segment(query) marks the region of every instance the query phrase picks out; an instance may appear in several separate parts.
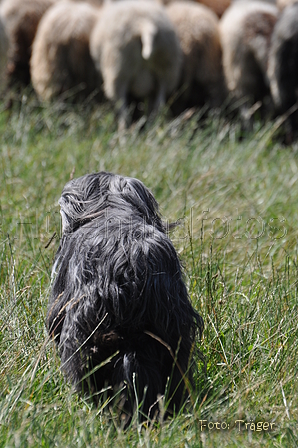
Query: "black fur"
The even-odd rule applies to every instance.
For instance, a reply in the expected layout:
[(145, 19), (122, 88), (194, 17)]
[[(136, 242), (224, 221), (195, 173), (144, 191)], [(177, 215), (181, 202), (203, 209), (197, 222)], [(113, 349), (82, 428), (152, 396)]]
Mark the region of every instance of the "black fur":
[(167, 391), (169, 402), (168, 412), (178, 411), (186, 398), (184, 374), (190, 383), (192, 378), (191, 354), (194, 349), (197, 330), (201, 333), (203, 326), (203, 320), (191, 305), (182, 276), (181, 267), (176, 251), (166, 233), (166, 228), (159, 215), (157, 203), (150, 191), (138, 180), (102, 172), (81, 177), (66, 184), (59, 202), (63, 221), (63, 233), (53, 269), (53, 285), (48, 308), (47, 325), (59, 348), (63, 371), (79, 391), (93, 396), (96, 402), (103, 388), (108, 388), (108, 395), (112, 396), (119, 391), (121, 409), (131, 417), (138, 403), (143, 414), (153, 417), (158, 410), (157, 399)]

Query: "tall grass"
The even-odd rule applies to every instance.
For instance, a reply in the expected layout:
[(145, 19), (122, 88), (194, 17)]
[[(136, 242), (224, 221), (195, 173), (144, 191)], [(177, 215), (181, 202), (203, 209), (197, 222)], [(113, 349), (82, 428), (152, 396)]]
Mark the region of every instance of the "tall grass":
[[(297, 385), (298, 347), (297, 253), (298, 217), (298, 146), (282, 147), (274, 136), (275, 123), (255, 123), (252, 131), (244, 133), (238, 123), (214, 114), (201, 121), (199, 114), (170, 121), (161, 115), (148, 127), (140, 130), (137, 124), (123, 136), (117, 135), (114, 115), (108, 106), (71, 106), (63, 104), (42, 107), (29, 95), (23, 95), (21, 103), (16, 103), (11, 111), (0, 111), (1, 155), (0, 252), (1, 301), (0, 306), (0, 447), (76, 447), (119, 446), (232, 447), (236, 446), (279, 447), (298, 445), (298, 389)], [(44, 330), (51, 266), (61, 230), (57, 200), (68, 178), (104, 169), (139, 178), (151, 189), (160, 204), (163, 216), (171, 221), (181, 220), (171, 236), (185, 267), (185, 276), (192, 302), (204, 318), (205, 330), (200, 346), (206, 362), (197, 359), (196, 386), (185, 412), (166, 422), (138, 425), (136, 420), (127, 431), (121, 430), (115, 413), (104, 403), (97, 409), (76, 395), (60, 374), (58, 353)]]

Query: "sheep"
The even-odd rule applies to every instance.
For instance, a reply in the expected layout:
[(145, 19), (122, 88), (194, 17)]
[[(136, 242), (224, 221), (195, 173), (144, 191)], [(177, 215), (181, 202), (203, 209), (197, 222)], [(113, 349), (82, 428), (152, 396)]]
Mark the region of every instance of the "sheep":
[(127, 0), (123, 2), (108, 3), (101, 9), (101, 16), (91, 35), (90, 42), (91, 54), (99, 71), (102, 75), (104, 91), (107, 98), (115, 103), (119, 113), (119, 131), (127, 126), (127, 109), (129, 94), (136, 99), (149, 98), (152, 102), (150, 109), (154, 113), (165, 103), (167, 96), (171, 94), (177, 85), (182, 57), (178, 38), (175, 32), (174, 28), (163, 7), (156, 2)]
[(8, 42), (8, 40), (3, 19), (0, 15), (0, 89), (2, 90), (3, 87), (5, 83), (5, 78), (7, 62)]
[(287, 6), (291, 5), (297, 1), (298, 0), (277, 0), (277, 5), (280, 10), (282, 10)]
[[(193, 1), (201, 4), (206, 6), (212, 10), (216, 13), (218, 17), (221, 17), (224, 12), (229, 6), (231, 4), (231, 0), (193, 0)], [(177, 1), (175, 0), (163, 0), (163, 3), (166, 5)], [(186, 0), (187, 3), (190, 0)]]
[(97, 6), (102, 6), (105, 1), (110, 1), (108, 0), (70, 0), (68, 1), (72, 1), (76, 3), (77, 2), (81, 3), (82, 2), (86, 2), (94, 6), (99, 7)]
[(264, 106), (266, 94), (270, 96), (269, 83), (267, 75), (267, 70), (268, 54), (270, 43), (271, 35), (278, 16), (278, 11), (277, 7), (266, 2), (254, 1), (239, 1), (230, 6), (224, 14), (220, 21), (220, 31), (223, 53), (223, 65), (228, 89), (234, 98), (242, 101), (241, 112), (244, 118), (247, 115), (249, 106), (255, 103)]
[(33, 45), (32, 54), (30, 63), (32, 83), (37, 94), (41, 100), (48, 101), (66, 91), (73, 88), (78, 90), (74, 98), (87, 95), (100, 86), (100, 78), (90, 55), (89, 46), (89, 39), (91, 31), (99, 16), (100, 10), (86, 2), (76, 3), (64, 1), (52, 7), (44, 16), (39, 25)]
[(213, 10), (218, 16), (219, 17), (221, 17), (225, 11), (230, 5), (231, 4), (231, 0), (199, 0), (199, 2), (203, 4)]
[(271, 92), (277, 114), (282, 114), (286, 112), (294, 106), (294, 108), (286, 124), (286, 139), (290, 142), (293, 137), (293, 133), (298, 130), (298, 115), (297, 110), (298, 88), (298, 3), (295, 3), (285, 8), (275, 26), (273, 33), (269, 55), (268, 72), (270, 83)]
[(225, 11), (230, 5), (231, 4), (231, 0), (199, 0), (199, 4), (200, 3), (208, 7), (214, 11), (218, 16), (219, 17), (221, 17)]
[(178, 98), (178, 107), (177, 111), (181, 112), (181, 108), (204, 104), (206, 100), (209, 101), (211, 106), (219, 106), (223, 100), (225, 91), (222, 64), (222, 54), (218, 24), (218, 19), (214, 12), (203, 5), (195, 3), (177, 1), (167, 6), (167, 12), (174, 25), (179, 38), (181, 47), (183, 52), (183, 61), (182, 70), (180, 78), (181, 94)]
[(59, 0), (3, 0), (0, 9), (0, 14), (3, 18), (5, 25), (9, 41), (7, 74), (11, 83), (18, 81), (25, 84), (30, 83), (29, 62), (31, 54), (31, 48), (35, 35), (39, 21), (47, 9)]

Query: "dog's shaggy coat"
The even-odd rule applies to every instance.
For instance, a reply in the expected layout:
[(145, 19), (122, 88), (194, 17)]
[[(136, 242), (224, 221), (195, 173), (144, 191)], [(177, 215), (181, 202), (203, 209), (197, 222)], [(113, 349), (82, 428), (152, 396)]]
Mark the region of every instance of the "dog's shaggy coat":
[(49, 331), (58, 345), (64, 372), (81, 393), (93, 395), (97, 403), (99, 392), (106, 388), (109, 397), (119, 392), (118, 406), (130, 417), (138, 406), (144, 416), (154, 417), (158, 411), (158, 397), (164, 395), (169, 403), (168, 412), (178, 411), (186, 398), (185, 385), (191, 383), (193, 368), (189, 359), (194, 349), (197, 329), (201, 335), (203, 327), (202, 319), (192, 306), (182, 276), (180, 261), (174, 248), (166, 233), (166, 228), (158, 213), (158, 204), (148, 189), (139, 180), (102, 172), (81, 177), (66, 184), (59, 202), (61, 207), (63, 232), (53, 269), (53, 285), (49, 303), (47, 321)]

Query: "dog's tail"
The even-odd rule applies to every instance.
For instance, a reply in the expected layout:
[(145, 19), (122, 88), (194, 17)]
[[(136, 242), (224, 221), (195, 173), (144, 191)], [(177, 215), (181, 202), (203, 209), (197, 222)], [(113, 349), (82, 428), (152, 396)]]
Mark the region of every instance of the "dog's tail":
[(181, 346), (176, 360), (176, 355), (161, 339), (149, 332), (144, 332), (121, 336), (115, 330), (105, 334), (96, 332), (82, 345), (80, 350), (75, 350), (70, 341), (66, 344), (60, 344), (61, 358), (64, 372), (71, 380), (76, 387), (78, 392), (93, 396), (96, 403), (102, 391), (106, 391), (110, 401), (114, 402), (128, 424), (136, 411), (140, 420), (159, 418), (161, 411), (166, 416), (179, 411), (188, 394), (187, 381), (186, 377), (188, 366), (189, 350), (184, 350)]
[(178, 411), (186, 397), (186, 390), (184, 381), (184, 377), (177, 363), (165, 345), (145, 332), (136, 336), (133, 343), (123, 340), (124, 344), (117, 357), (117, 361), (114, 363), (113, 376), (112, 382), (115, 386), (126, 385), (125, 402), (123, 409), (126, 413), (132, 415), (138, 410), (140, 418), (155, 418), (160, 414), (161, 410), (167, 414), (171, 414), (174, 410)]

